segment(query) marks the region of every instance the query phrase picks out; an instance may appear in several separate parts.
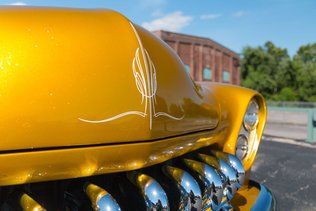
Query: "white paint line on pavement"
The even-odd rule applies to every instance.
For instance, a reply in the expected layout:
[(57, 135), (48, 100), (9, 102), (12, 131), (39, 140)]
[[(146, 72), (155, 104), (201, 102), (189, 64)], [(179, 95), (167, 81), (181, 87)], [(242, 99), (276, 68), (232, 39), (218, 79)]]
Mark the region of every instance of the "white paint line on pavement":
[(264, 139), (268, 141), (271, 141), (276, 142), (290, 144), (304, 147), (311, 148), (315, 148), (316, 150), (316, 145), (313, 145), (308, 143), (297, 141), (290, 139), (285, 138), (281, 138), (266, 136), (262, 136), (262, 139)]

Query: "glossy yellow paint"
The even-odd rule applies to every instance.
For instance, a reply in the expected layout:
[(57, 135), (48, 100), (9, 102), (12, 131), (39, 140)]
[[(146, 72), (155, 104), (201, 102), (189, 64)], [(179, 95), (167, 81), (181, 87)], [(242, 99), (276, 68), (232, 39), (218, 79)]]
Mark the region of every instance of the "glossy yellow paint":
[(0, 119), (1, 151), (39, 148), (132, 142), (164, 138), (201, 130), (212, 129), (218, 124), (219, 106), (217, 102), (206, 89), (198, 89), (186, 73), (180, 59), (160, 40), (150, 33), (132, 24), (124, 16), (109, 10), (51, 9), (40, 8), (1, 8), (0, 13)]
[(220, 141), (222, 137), (215, 137), (213, 130), (185, 136), (177, 137), (151, 142), (124, 144), (67, 149), (49, 150), (44, 150), (33, 152), (23, 152), (0, 154), (0, 169), (2, 169), (0, 176), (0, 186), (52, 180), (90, 176), (94, 175), (133, 170), (142, 168), (156, 164), (184, 154), (202, 147), (205, 147)]
[(244, 186), (239, 190), (238, 191), (230, 202), (231, 204), (234, 208), (234, 210), (247, 211), (251, 210), (251, 209), (255, 203), (260, 193), (260, 191), (257, 187), (253, 186)]
[(139, 174), (141, 175), (138, 175), (134, 178), (131, 179), (134, 180), (133, 179), (136, 181), (132, 181), (138, 186), (139, 186), (141, 190), (147, 189), (146, 188), (147, 186), (155, 180), (149, 176), (144, 174)]
[(236, 143), (241, 127), (243, 127), (243, 119), (249, 103), (254, 97), (258, 101), (259, 107), (259, 122), (254, 134), (252, 132), (252, 138), (256, 137), (256, 149), (243, 160), (243, 164), (246, 171), (250, 169), (254, 161), (264, 128), (266, 121), (266, 106), (264, 98), (260, 94), (255, 92), (252, 90), (238, 87), (234, 86), (230, 86), (223, 84), (217, 84), (215, 83), (207, 86), (213, 90), (220, 104), (221, 110), (221, 116), (220, 123), (217, 130), (221, 131), (225, 134), (225, 138), (220, 147), (223, 151), (231, 154), (235, 154)]
[(21, 207), (23, 210), (24, 211), (46, 211), (46, 209), (44, 208), (33, 199), (29, 196), (27, 194), (23, 194), (21, 197), (20, 202)]
[[(258, 140), (260, 140), (265, 122), (266, 107), (262, 96), (251, 90), (223, 84), (195, 84), (186, 73), (180, 60), (169, 47), (153, 35), (140, 27), (131, 24), (126, 18), (115, 12), (106, 10), (53, 9), (37, 8), (1, 8), (0, 13), (0, 136), (0, 186), (79, 177), (138, 169), (159, 163), (197, 149), (208, 146), (234, 154), (236, 141), (248, 103), (254, 97), (258, 100), (260, 107), (260, 120), (257, 130)], [(244, 162), (246, 170), (249, 170), (255, 157), (255, 152)]]

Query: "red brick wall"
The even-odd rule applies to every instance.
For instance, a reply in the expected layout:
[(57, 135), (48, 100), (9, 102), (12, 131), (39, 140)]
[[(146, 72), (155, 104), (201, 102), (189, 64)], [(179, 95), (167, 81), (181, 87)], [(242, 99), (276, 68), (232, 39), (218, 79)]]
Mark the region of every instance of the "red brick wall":
[(191, 46), (192, 45), (185, 43), (179, 43), (178, 46), (178, 50), (177, 52), (180, 57), (184, 63), (190, 66), (191, 64), (190, 54), (191, 48), (190, 50)]
[(183, 63), (190, 66), (190, 74), (192, 78), (196, 81), (203, 81), (203, 76), (202, 72), (204, 68), (210, 68), (213, 73), (212, 81), (217, 82), (223, 82), (223, 70), (228, 71), (230, 76), (229, 83), (240, 85), (239, 59), (239, 55), (231, 50), (212, 40), (207, 38), (203, 38), (194, 36), (181, 34), (164, 31), (156, 31), (154, 33), (168, 44), (172, 48), (176, 51), (181, 59), (182, 59)]

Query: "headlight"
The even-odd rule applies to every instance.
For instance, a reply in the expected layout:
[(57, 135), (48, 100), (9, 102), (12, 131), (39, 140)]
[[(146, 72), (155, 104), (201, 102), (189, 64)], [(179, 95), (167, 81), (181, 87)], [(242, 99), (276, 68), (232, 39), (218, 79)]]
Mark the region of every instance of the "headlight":
[(259, 141), (258, 138), (257, 133), (257, 129), (259, 122), (259, 106), (258, 102), (255, 97), (249, 101), (247, 109), (244, 115), (243, 121), (240, 130), (236, 143), (235, 152), (236, 157), (238, 157), (243, 163), (243, 164), (247, 163), (252, 162), (253, 157), (256, 153), (258, 146)]
[(237, 158), (241, 161), (244, 167), (247, 172), (251, 167), (255, 159), (258, 149), (260, 143), (260, 139), (262, 134), (266, 119), (266, 107), (264, 99), (260, 95), (256, 95), (247, 101), (242, 102), (242, 106), (239, 108), (245, 112), (243, 117), (239, 117), (239, 130), (238, 137), (236, 133), (235, 143), (233, 146), (235, 149), (235, 154)]
[(244, 135), (239, 135), (236, 146), (236, 156), (241, 160), (242, 160), (247, 156), (248, 152), (248, 141), (246, 136)]
[(253, 99), (249, 104), (246, 112), (244, 118), (243, 122), (244, 126), (247, 131), (250, 131), (256, 128), (258, 124), (259, 119), (258, 115), (259, 111), (259, 106), (257, 102)]

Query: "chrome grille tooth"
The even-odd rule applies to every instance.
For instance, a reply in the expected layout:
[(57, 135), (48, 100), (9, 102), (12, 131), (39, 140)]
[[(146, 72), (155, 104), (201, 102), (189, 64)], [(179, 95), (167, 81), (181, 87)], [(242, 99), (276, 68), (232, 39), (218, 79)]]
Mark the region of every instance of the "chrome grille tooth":
[(169, 166), (164, 166), (164, 171), (166, 175), (173, 179), (177, 185), (180, 192), (180, 202), (178, 210), (198, 210), (198, 211), (202, 210), (202, 195), (201, 190), (196, 180), (187, 172), (181, 169)]
[(128, 174), (128, 177), (132, 183), (136, 185), (139, 189), (145, 202), (146, 210), (155, 210), (170, 211), (170, 208), (169, 203), (166, 192), (163, 189), (159, 183), (151, 177), (145, 174), (134, 172)]
[(223, 183), (224, 183), (225, 193), (226, 196), (228, 201), (232, 199), (233, 196), (237, 191), (240, 186), (237, 180), (237, 171), (222, 159), (217, 158), (212, 156), (203, 154), (199, 154), (199, 158), (204, 162), (213, 167), (220, 173)]
[(244, 183), (245, 179), (245, 171), (242, 163), (241, 162), (236, 156), (232, 155), (229, 154), (228, 157), (228, 163), (236, 170), (238, 174), (237, 175), (238, 182), (241, 187)]
[(213, 168), (206, 164), (202, 162), (197, 161), (188, 159), (184, 159), (184, 163), (193, 171), (197, 173), (200, 180), (203, 184), (204, 188), (202, 195), (202, 210), (207, 210), (205, 209), (211, 208), (216, 210), (219, 209), (222, 203), (223, 197), (223, 193), (224, 189), (223, 184), (221, 178), (218, 174)]
[(21, 207), (23, 210), (24, 211), (46, 211), (46, 209), (44, 208), (37, 202), (27, 194), (23, 193), (20, 199), (20, 203)]
[(231, 166), (221, 159), (219, 159), (220, 167), (220, 171), (222, 172), (226, 179), (226, 186), (228, 190), (227, 196), (228, 200), (232, 199), (232, 198), (237, 191), (239, 186), (237, 179), (237, 174), (236, 170), (231, 167)]
[(86, 194), (90, 200), (93, 210), (98, 211), (105, 211), (109, 210), (114, 211), (121, 211), (121, 209), (120, 207), (115, 200), (107, 191), (96, 185), (92, 184), (87, 184), (86, 186), (85, 184), (84, 190)]
[[(20, 205), (24, 211), (31, 211), (66, 209), (72, 210), (76, 209), (85, 210), (89, 209), (105, 211), (109, 209), (119, 211), (122, 209), (127, 210), (194, 210), (230, 210), (232, 208), (229, 202), (245, 180), (245, 171), (243, 165), (236, 156), (218, 151), (213, 151), (206, 148), (203, 150), (198, 150), (156, 165), (129, 172), (123, 172), (112, 174), (93, 176), (86, 178), (78, 178), (74, 180), (33, 183), (25, 186), (31, 195), (24, 194), (20, 198), (20, 188), (10, 192), (5, 191), (3, 206), (18, 209)], [(199, 154), (199, 152), (206, 152), (206, 154)], [(86, 185), (86, 181), (91, 182)]]
[(245, 178), (245, 172), (244, 167), (241, 161), (235, 156), (231, 154), (225, 153), (220, 151), (212, 150), (212, 154), (217, 157), (224, 160), (226, 162), (236, 170), (238, 174), (237, 173), (237, 177), (239, 185), (240, 186), (242, 186), (244, 184)]

